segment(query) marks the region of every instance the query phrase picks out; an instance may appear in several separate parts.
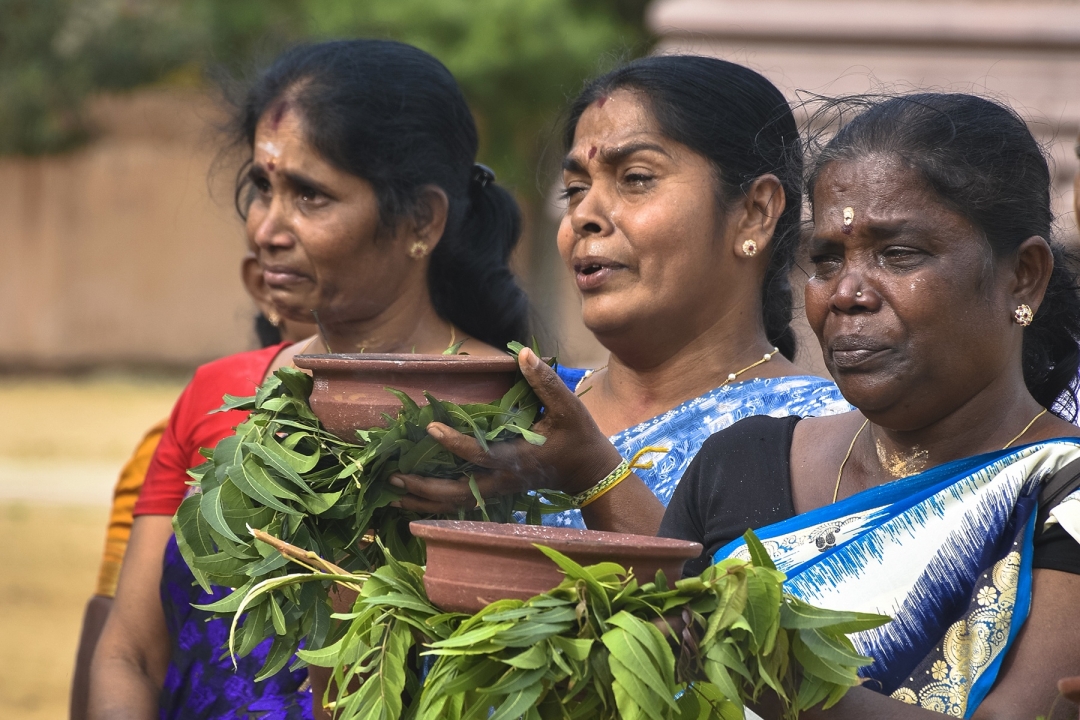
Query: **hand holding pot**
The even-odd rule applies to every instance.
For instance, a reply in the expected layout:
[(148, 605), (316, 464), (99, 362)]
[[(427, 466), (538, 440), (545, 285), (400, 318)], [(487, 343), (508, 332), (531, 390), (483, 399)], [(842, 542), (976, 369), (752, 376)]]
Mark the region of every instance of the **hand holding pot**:
[[(488, 470), (475, 473), (477, 487), (484, 498), (531, 490), (548, 489), (574, 495), (593, 487), (621, 463), (619, 452), (602, 433), (583, 404), (565, 385), (555, 372), (528, 348), (518, 355), (519, 367), (544, 406), (543, 416), (531, 429), (547, 438), (543, 445), (537, 446), (522, 439), (491, 444), (486, 451), (473, 437), (458, 432), (438, 422), (428, 425), (428, 433), (452, 453)], [(644, 484), (635, 476), (631, 476), (589, 506), (583, 513), (590, 528), (655, 535), (664, 509)], [(425, 478), (411, 475), (395, 475), (390, 481), (408, 492), (400, 501), (402, 508), (424, 513), (453, 513), (462, 508), (472, 508), (476, 504), (466, 478), (454, 479)]]

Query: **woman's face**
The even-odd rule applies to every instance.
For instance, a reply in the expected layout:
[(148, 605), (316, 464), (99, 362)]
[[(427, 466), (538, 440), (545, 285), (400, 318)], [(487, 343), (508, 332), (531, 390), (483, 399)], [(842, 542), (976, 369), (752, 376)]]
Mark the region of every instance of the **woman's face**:
[(272, 301), (283, 317), (309, 323), (314, 309), (323, 323), (363, 321), (377, 316), (417, 282), (423, 282), (425, 264), (409, 257), (403, 239), (380, 231), (377, 198), (371, 184), (330, 164), (305, 139), (301, 117), (283, 101), (266, 112), (256, 129), (250, 178), (255, 191), (245, 224), (249, 239), (254, 245)]
[(670, 332), (695, 333), (716, 320), (732, 290), (724, 276), (731, 274), (730, 243), (724, 243), (724, 218), (718, 207), (715, 176), (708, 160), (663, 135), (639, 93), (619, 89), (587, 107), (576, 126), (574, 143), (563, 164), (567, 208), (558, 232), (558, 245), (561, 257), (573, 273), (582, 298), (583, 323), (606, 344), (618, 334), (662, 336)]
[[(828, 164), (819, 176), (813, 198), (813, 234), (807, 243), (813, 272), (804, 289), (807, 319), (820, 340), (825, 362), (845, 397), (873, 421), (895, 430), (915, 430), (946, 416), (1019, 365), (1022, 334), (1011, 318), (1016, 305), (1012, 300), (1006, 263), (994, 263), (988, 243), (966, 218), (944, 206), (925, 185), (919, 175), (892, 155), (881, 155)], [(845, 208), (852, 220), (845, 225)]]

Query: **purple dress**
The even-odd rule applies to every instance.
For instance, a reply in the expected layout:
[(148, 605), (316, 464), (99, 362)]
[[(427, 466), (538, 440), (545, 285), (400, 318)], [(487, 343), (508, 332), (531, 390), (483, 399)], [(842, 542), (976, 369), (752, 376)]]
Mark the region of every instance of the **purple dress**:
[(310, 720), (312, 716), (312, 696), (309, 690), (298, 690), (308, 675), (305, 668), (291, 673), (287, 666), (276, 674), (258, 683), (254, 681), (271, 647), (272, 640), (267, 639), (244, 658), (238, 658), (235, 670), (227, 650), (229, 623), (222, 619), (210, 619), (210, 614), (196, 609), (191, 605), (213, 602), (228, 595), (228, 589), (215, 587), (212, 593), (206, 593), (198, 586), (180, 553), (174, 536), (166, 546), (161, 587), (161, 599), (171, 643), (170, 661), (160, 700), (160, 717), (164, 720), (215, 720), (257, 718), (264, 720)]

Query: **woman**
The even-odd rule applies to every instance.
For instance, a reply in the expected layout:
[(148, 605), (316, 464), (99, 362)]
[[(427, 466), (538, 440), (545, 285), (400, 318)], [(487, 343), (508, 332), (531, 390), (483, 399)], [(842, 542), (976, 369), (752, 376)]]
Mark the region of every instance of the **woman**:
[[(104, 549), (95, 590), (85, 609), (73, 676), (70, 703), (70, 720), (83, 720), (87, 715), (87, 703), (89, 692), (89, 667), (95, 647), (111, 608), (120, 570), (130, 536), (135, 504), (138, 498), (151, 460), (166, 427), (166, 420), (162, 419), (148, 430), (122, 469), (114, 490)], [(241, 278), (258, 311), (254, 319), (254, 329), (260, 348), (279, 344), (283, 341), (296, 342), (310, 337), (316, 330), (310, 322), (297, 322), (281, 318), (269, 300), (267, 287), (255, 253), (249, 250), (241, 261)]]
[(222, 597), (224, 590), (208, 595), (196, 588), (172, 537), (171, 518), (187, 490), (187, 470), (201, 461), (200, 448), (212, 447), (244, 418), (240, 412), (208, 414), (220, 405), (222, 394), (249, 395), (263, 378), (301, 352), (439, 352), (460, 341), (470, 354), (498, 354), (509, 340), (525, 338), (527, 304), (507, 265), (519, 233), (519, 210), (509, 194), (494, 184), (490, 170), (474, 164), (477, 142), (476, 126), (455, 80), (437, 60), (416, 48), (388, 41), (354, 40), (300, 47), (284, 54), (256, 81), (238, 110), (237, 137), (252, 155), (237, 187), (238, 205), (277, 313), (289, 320), (319, 319), (322, 334), (303, 342), (225, 358), (200, 368), (177, 404), (147, 474), (113, 608), (95, 654), (91, 675), (90, 718), (230, 718), (261, 714), (275, 718), (311, 717), (311, 693), (299, 690), (307, 672), (282, 671), (258, 683), (253, 682), (270, 646), (258, 648), (235, 669), (222, 652), (228, 625), (190, 607)]
[(826, 145), (809, 174), (814, 226), (808, 249), (813, 272), (804, 291), (807, 316), (839, 387), (857, 411), (828, 418), (751, 418), (707, 440), (671, 501), (660, 534), (701, 541), (708, 550), (692, 573), (711, 560), (746, 553), (738, 536), (753, 526), (787, 579), (787, 590), (821, 607), (887, 613), (894, 621), (880, 629), (852, 636), (857, 648), (876, 662), (862, 670), (868, 681), (830, 710), (806, 714), (828, 718), (932, 718), (931, 710), (963, 718), (1033, 718), (1049, 710), (1057, 694), (1056, 681), (1080, 668), (1080, 630), (1071, 619), (1080, 590), (1080, 439), (1069, 421), (1076, 412), (1075, 380), (1080, 353), (1080, 298), (1074, 279), (1050, 241), (1050, 176), (1045, 158), (1020, 117), (994, 102), (967, 95), (924, 94), (873, 101)]
[[(796, 348), (792, 328), (791, 270), (800, 214), (801, 155), (797, 126), (783, 95), (766, 78), (737, 64), (692, 55), (643, 58), (591, 82), (571, 106), (565, 132), (564, 186), (567, 208), (558, 232), (558, 248), (581, 293), (583, 321), (610, 353), (607, 365), (595, 371), (560, 368), (561, 377), (579, 396), (608, 442), (592, 450), (593, 464), (608, 464), (601, 476), (624, 459), (638, 458), (638, 474), (658, 501), (634, 482), (587, 505), (584, 520), (594, 527), (611, 527), (655, 534), (664, 506), (689, 463), (707, 436), (747, 415), (819, 415), (849, 410), (831, 381), (804, 373), (792, 363)], [(520, 442), (504, 448), (498, 463), (512, 470), (478, 479), (482, 491), (496, 493), (524, 485), (582, 492), (584, 473), (563, 474), (564, 444), (555, 440), (546, 451)], [(398, 481), (411, 492), (402, 505), (422, 511), (444, 511), (473, 500), (465, 483), (401, 476)], [(451, 450), (492, 465), (468, 439), (435, 423)], [(581, 512), (574, 510), (545, 520), (560, 525), (584, 526)], [(522, 465), (536, 467), (532, 479), (522, 476)]]

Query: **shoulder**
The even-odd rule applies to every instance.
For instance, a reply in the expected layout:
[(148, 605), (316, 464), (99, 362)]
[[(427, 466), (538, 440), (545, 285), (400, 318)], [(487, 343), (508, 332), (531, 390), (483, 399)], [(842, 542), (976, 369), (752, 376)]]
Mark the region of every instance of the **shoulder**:
[(754, 415), (741, 420), (710, 436), (701, 447), (698, 457), (715, 458), (741, 457), (767, 450), (771, 452), (785, 451), (790, 445), (791, 437), (795, 426), (800, 420), (799, 416), (777, 417), (765, 415)]
[(198, 367), (173, 412), (189, 418), (200, 418), (221, 406), (223, 395), (245, 396), (254, 394), (274, 359), (288, 344), (282, 343), (257, 350), (239, 353), (218, 359)]

